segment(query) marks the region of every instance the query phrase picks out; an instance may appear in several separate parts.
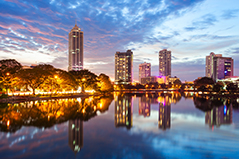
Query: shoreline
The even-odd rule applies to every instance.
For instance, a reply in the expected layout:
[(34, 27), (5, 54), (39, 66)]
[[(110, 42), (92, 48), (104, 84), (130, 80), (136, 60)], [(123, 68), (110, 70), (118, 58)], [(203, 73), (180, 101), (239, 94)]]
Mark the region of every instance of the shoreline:
[(49, 96), (12, 96), (5, 98), (0, 99), (0, 103), (16, 103), (28, 101), (44, 100), (57, 99), (74, 98), (82, 97), (87, 98), (85, 97), (95, 96), (99, 96), (102, 94), (90, 94), (82, 93), (78, 93), (76, 94), (63, 95), (59, 95), (53, 96), (55, 95)]
[[(15, 103), (29, 101), (43, 100), (58, 99), (73, 98), (84, 97), (84, 98), (92, 96), (100, 96), (105, 94), (101, 94), (97, 93), (96, 94), (80, 93), (70, 93), (68, 94), (63, 95), (59, 94), (53, 94), (49, 96), (34, 96), (30, 95), (26, 96), (10, 96), (5, 98), (1, 98), (0, 101), (0, 103)], [(162, 89), (148, 90), (142, 89), (144, 90), (116, 90), (110, 93), (116, 92), (127, 93), (137, 93), (141, 94), (146, 93), (167, 93), (171, 92), (186, 93), (195, 93), (194, 96), (200, 96), (219, 97), (230, 97), (232, 98), (239, 97), (239, 93), (221, 92), (222, 93), (214, 92), (204, 92), (191, 90), (187, 90), (173, 89), (175, 90)]]

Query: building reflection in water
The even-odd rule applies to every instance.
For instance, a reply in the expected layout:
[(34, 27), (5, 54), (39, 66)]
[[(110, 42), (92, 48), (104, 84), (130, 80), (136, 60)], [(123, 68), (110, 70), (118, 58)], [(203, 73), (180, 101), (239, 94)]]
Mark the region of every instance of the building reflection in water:
[(232, 106), (230, 103), (230, 106), (223, 105), (219, 107), (214, 107), (209, 111), (205, 112), (205, 123), (209, 125), (211, 127), (213, 127), (215, 125), (218, 127), (223, 124), (231, 124), (232, 122)]
[(133, 124), (132, 117), (132, 98), (133, 97), (124, 95), (120, 95), (116, 97), (115, 102), (115, 127), (127, 127), (125, 128), (129, 129), (131, 128)]
[(158, 127), (163, 130), (170, 129), (171, 123), (171, 103), (169, 97), (170, 96), (165, 96), (167, 97), (158, 97), (159, 107), (159, 112)]
[(75, 152), (75, 154), (79, 152), (83, 146), (83, 121), (80, 120), (80, 119), (77, 119), (73, 120), (69, 120), (68, 131), (68, 138), (69, 136), (68, 140), (70, 148)]
[(147, 93), (146, 96), (142, 96), (139, 103), (139, 115), (143, 115), (145, 117), (149, 117), (150, 116), (151, 102), (150, 98), (147, 97)]
[(218, 127), (221, 125), (227, 124), (231, 124), (232, 123), (233, 101), (230, 100), (232, 99), (227, 99), (211, 97), (194, 97), (194, 101), (195, 107), (205, 112), (205, 124), (208, 124), (212, 129), (214, 126), (214, 125)]

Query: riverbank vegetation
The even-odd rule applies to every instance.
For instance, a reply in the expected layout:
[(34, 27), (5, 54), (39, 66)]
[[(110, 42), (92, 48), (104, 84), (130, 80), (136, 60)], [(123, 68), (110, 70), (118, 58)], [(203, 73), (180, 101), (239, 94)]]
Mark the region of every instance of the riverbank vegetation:
[(39, 94), (46, 93), (54, 94), (70, 92), (74, 93), (76, 92), (83, 93), (87, 92), (105, 94), (113, 91), (113, 85), (112, 85), (109, 77), (105, 74), (101, 74), (98, 76), (89, 70), (71, 71), (68, 72), (57, 68), (55, 68), (51, 65), (47, 64), (41, 64), (29, 67), (23, 67), (20, 63), (13, 59), (9, 59), (5, 60), (0, 60), (0, 87), (1, 97), (7, 97), (8, 94), (15, 95), (19, 95), (24, 92), (26, 95), (26, 93), (34, 95)]

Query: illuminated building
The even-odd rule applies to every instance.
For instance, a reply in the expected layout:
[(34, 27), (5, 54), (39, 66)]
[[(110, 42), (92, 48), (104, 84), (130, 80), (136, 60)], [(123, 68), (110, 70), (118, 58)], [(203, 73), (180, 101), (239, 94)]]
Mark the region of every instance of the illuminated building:
[(233, 59), (229, 57), (222, 57), (222, 55), (220, 54), (214, 54), (212, 51), (209, 56), (206, 56), (206, 64), (205, 73), (206, 77), (210, 77), (211, 78), (215, 81), (217, 81), (219, 79), (224, 79), (233, 76)]
[(210, 109), (212, 110), (206, 112), (205, 115), (205, 123), (209, 125), (211, 128), (214, 124), (215, 125), (218, 127), (223, 124), (231, 124), (232, 122), (232, 105), (229, 106), (223, 105), (219, 107), (213, 107), (213, 109)]
[(150, 115), (151, 98), (149, 98), (146, 96), (142, 96), (139, 103), (139, 115), (143, 115), (145, 117), (149, 117)]
[(127, 127), (125, 128), (130, 129), (132, 126), (132, 97), (128, 96), (117, 96), (117, 97), (115, 101), (115, 126), (118, 127)]
[(159, 51), (159, 76), (171, 76), (171, 51), (167, 51), (167, 49), (162, 49), (164, 50)]
[(76, 119), (74, 120), (69, 120), (68, 130), (68, 134), (69, 140), (68, 140), (70, 148), (76, 153), (80, 151), (83, 146), (83, 121), (79, 120), (81, 119)]
[(132, 77), (133, 59), (133, 52), (131, 50), (127, 50), (127, 52), (116, 52), (115, 57), (115, 83), (118, 84), (121, 80), (122, 84), (127, 84), (131, 83), (133, 78)]
[(141, 84), (158, 83), (161, 84), (165, 83), (163, 84), (168, 84), (168, 76), (151, 76), (147, 77), (141, 78)]
[(83, 68), (83, 32), (75, 23), (75, 25), (71, 30), (69, 34), (69, 56), (68, 71), (74, 70), (75, 71), (82, 70)]
[(144, 62), (144, 63), (139, 65), (139, 80), (141, 83), (141, 78), (147, 77), (151, 76), (151, 64), (149, 63)]
[(159, 98), (161, 99), (159, 102), (159, 115), (158, 126), (160, 129), (167, 130), (165, 129), (170, 128), (171, 124), (171, 102), (170, 104), (169, 97), (167, 96), (163, 98)]

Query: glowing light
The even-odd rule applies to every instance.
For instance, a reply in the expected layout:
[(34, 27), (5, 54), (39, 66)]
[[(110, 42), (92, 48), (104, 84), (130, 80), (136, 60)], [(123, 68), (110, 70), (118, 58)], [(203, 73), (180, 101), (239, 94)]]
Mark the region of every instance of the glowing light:
[(225, 104), (224, 109), (224, 115), (226, 115), (227, 109)]
[(10, 124), (10, 120), (7, 121), (7, 125), (9, 128)]

